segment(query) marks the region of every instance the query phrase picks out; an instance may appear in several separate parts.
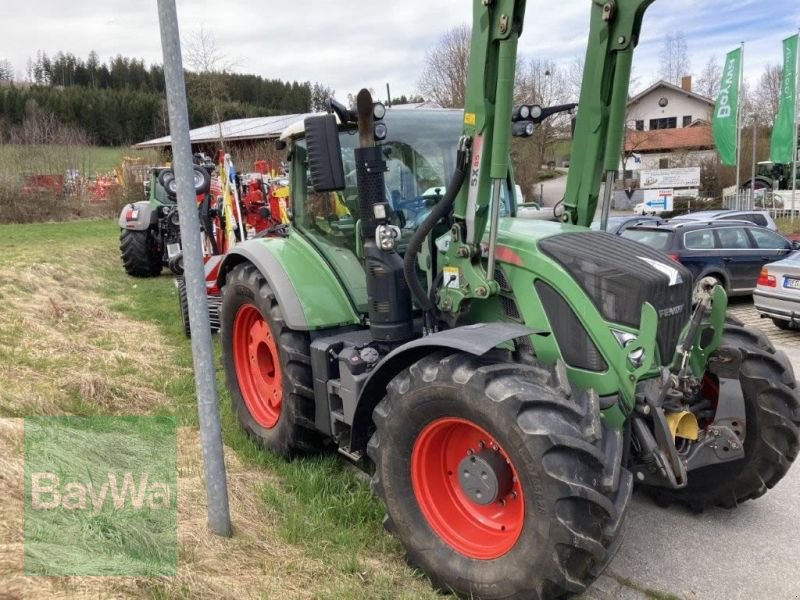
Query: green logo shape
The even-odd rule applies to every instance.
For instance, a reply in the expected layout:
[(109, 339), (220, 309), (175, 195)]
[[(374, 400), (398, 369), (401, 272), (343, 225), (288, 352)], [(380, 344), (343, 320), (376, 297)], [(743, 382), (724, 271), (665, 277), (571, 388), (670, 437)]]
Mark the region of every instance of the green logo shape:
[(24, 420), (24, 464), (25, 486), (24, 521), (24, 570), (26, 575), (67, 576), (173, 576), (177, 570), (177, 441), (175, 420), (168, 417), (31, 417)]

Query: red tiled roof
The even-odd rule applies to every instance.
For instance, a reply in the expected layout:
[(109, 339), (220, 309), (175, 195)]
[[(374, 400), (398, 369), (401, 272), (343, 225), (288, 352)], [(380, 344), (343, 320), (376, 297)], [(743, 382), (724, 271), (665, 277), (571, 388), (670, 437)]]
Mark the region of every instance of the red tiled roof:
[(682, 149), (710, 149), (714, 147), (710, 125), (696, 125), (691, 127), (650, 131), (638, 131), (629, 129), (626, 133), (625, 146), (626, 152), (641, 152), (666, 151)]

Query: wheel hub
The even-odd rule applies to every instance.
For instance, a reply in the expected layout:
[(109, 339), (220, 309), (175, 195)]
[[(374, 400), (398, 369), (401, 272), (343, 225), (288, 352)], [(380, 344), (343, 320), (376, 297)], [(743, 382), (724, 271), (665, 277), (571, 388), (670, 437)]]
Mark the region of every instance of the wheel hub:
[(507, 462), (497, 451), (490, 449), (484, 449), (477, 453), (467, 455), (460, 462), (458, 466), (458, 478), (461, 490), (471, 501), (483, 506), (491, 504), (507, 496), (512, 491), (513, 477), (511, 469)]

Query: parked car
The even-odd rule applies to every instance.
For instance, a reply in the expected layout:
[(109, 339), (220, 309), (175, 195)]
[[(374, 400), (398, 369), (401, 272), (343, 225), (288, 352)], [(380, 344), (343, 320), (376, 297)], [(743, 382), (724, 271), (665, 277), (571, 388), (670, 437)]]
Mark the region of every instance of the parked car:
[[(617, 235), (621, 235), (623, 231), (631, 227), (639, 225), (658, 225), (664, 222), (660, 217), (650, 216), (612, 216), (608, 218), (607, 232)], [(591, 224), (591, 229), (599, 231), (601, 223), (598, 219)]]
[(670, 221), (715, 221), (719, 220), (726, 221), (748, 221), (760, 226), (768, 228), (777, 232), (777, 226), (772, 216), (768, 211), (751, 210), (733, 210), (723, 209), (719, 210), (700, 211), (675, 217)]
[(758, 278), (756, 288), (753, 293), (754, 304), (761, 316), (771, 318), (775, 325), (782, 329), (800, 329), (800, 253), (794, 253), (783, 260), (772, 263), (763, 268)]
[(794, 244), (775, 232), (745, 221), (718, 220), (701, 222), (671, 220), (659, 226), (640, 226), (629, 228), (622, 233), (622, 237), (634, 240), (663, 251), (672, 259), (682, 264), (691, 271), (695, 281), (708, 277), (714, 278), (724, 286), (729, 295), (750, 295), (756, 286), (756, 281), (764, 265), (784, 258), (795, 249)]

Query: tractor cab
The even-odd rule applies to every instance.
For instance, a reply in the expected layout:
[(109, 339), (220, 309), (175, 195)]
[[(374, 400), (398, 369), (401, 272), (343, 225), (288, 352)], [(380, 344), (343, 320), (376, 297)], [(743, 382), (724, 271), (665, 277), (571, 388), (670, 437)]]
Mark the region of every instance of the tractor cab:
[[(378, 141), (386, 163), (383, 196), (391, 211), (389, 221), (401, 232), (396, 249), (403, 256), (408, 241), (444, 195), (455, 167), (456, 149), (463, 125), (463, 111), (446, 109), (388, 109), (382, 121), (386, 128), (379, 130), (386, 136)], [(300, 234), (323, 255), (345, 286), (358, 312), (366, 312), (367, 298), (361, 252), (362, 235), (359, 214), (355, 151), (359, 144), (357, 129), (351, 125), (339, 126), (339, 141), (344, 169), (344, 190), (318, 193), (312, 184), (304, 121), (299, 121), (285, 130), (280, 139), (290, 147), (291, 176), (290, 180), (294, 235)], [(511, 175), (502, 190), (500, 216), (511, 216), (516, 208)]]

